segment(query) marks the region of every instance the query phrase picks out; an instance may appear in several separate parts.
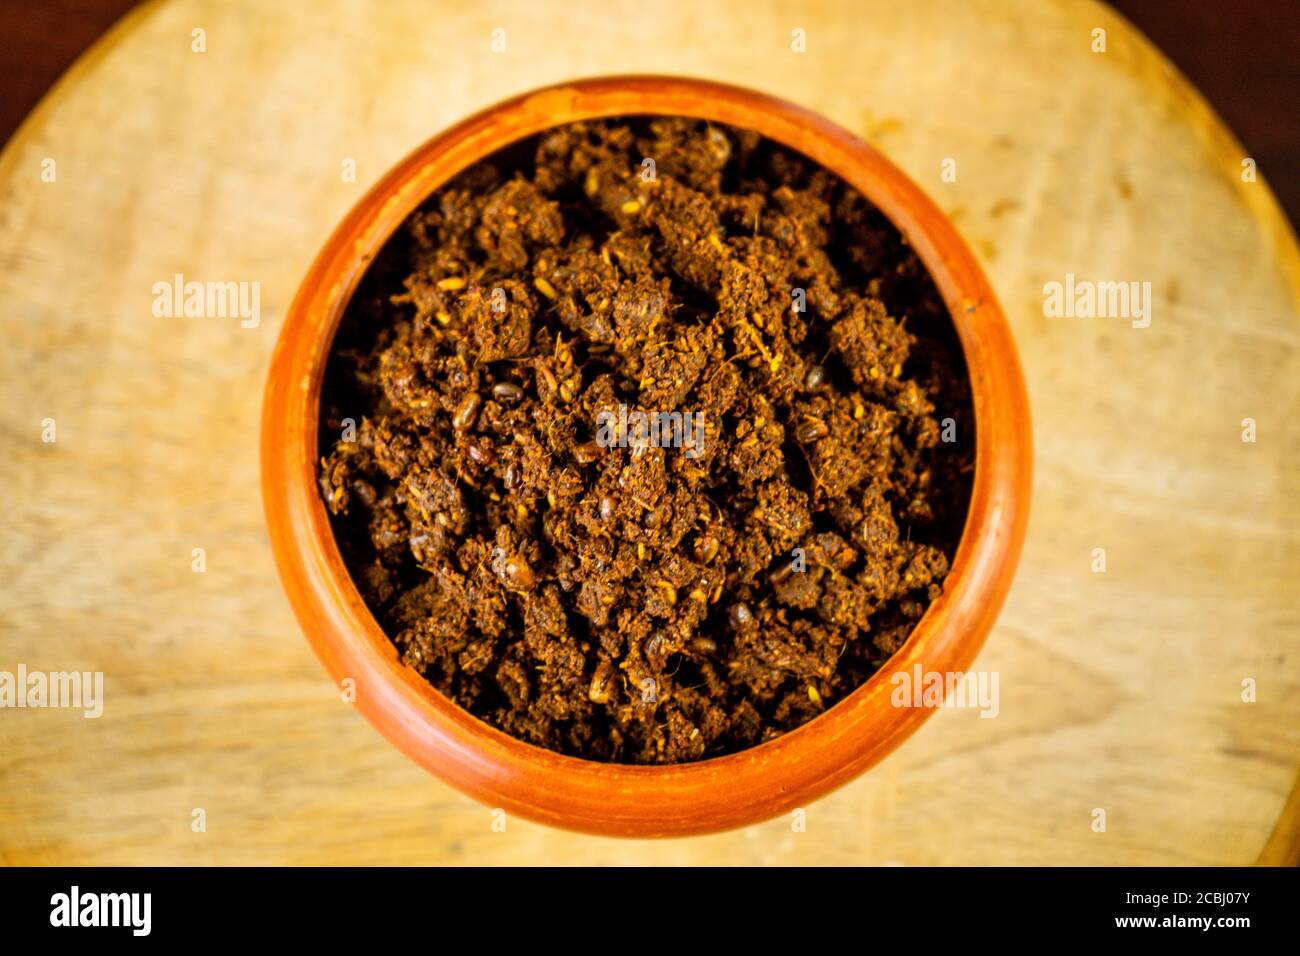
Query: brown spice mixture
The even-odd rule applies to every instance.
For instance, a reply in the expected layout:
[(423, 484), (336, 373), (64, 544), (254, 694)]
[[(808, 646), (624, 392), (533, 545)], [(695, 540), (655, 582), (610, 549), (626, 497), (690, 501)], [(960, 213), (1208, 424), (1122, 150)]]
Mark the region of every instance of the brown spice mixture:
[[(965, 520), (974, 460), (973, 417), (961, 350), (933, 282), (911, 249), (879, 211), (833, 173), (751, 132), (682, 119), (632, 118), (563, 126), (475, 165), (435, 194), (375, 261), (351, 304), (335, 344), (323, 392), (320, 483), (346, 560), (363, 595), (409, 665), (464, 708), (521, 740), (604, 762), (673, 763), (737, 751), (800, 726), (862, 684), (905, 640), (941, 587)], [(598, 441), (598, 415), (633, 411), (703, 413), (705, 441), (699, 449)]]

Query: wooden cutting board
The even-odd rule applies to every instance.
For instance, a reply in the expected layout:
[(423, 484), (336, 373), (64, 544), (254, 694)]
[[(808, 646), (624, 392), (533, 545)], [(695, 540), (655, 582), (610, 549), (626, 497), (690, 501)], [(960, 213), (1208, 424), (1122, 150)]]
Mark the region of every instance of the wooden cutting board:
[[(1111, 10), (1089, 3), (795, 3), (612, 0), (580, 15), (557, 3), (203, 3), (177, 0), (136, 10), (69, 72), (0, 155), (0, 415), (5, 443), (0, 489), (7, 516), (0, 549), (0, 670), (102, 670), (106, 709), (98, 720), (66, 710), (0, 710), (0, 860), (9, 863), (1006, 863), (1233, 864), (1296, 861), (1300, 807), (1291, 795), (1300, 765), (1300, 266), (1295, 239), (1263, 180), (1243, 181), (1243, 149), (1155, 50)], [(381, 173), (415, 145), (465, 115), (513, 93), (570, 77), (621, 72), (675, 72), (743, 84), (800, 102), (869, 139), (899, 163), (947, 210), (987, 266), (1018, 338), (1032, 399), (1037, 457), (1033, 516), (1018, 579), (977, 667), (1000, 674), (1000, 715), (944, 710), (875, 771), (807, 809), (806, 833), (784, 820), (712, 837), (645, 843), (581, 837), (516, 820), (494, 833), (491, 814), (410, 764), (341, 700), (299, 633), (273, 569), (261, 513), (256, 432), (264, 373), (287, 303), (325, 235)], [(188, 279), (260, 282), (261, 321), (154, 317), (152, 287), (180, 273)], [(1152, 321), (1046, 317), (1043, 285), (1076, 280), (1151, 282)], [(1242, 442), (1244, 418), (1256, 421), (1257, 442)]]

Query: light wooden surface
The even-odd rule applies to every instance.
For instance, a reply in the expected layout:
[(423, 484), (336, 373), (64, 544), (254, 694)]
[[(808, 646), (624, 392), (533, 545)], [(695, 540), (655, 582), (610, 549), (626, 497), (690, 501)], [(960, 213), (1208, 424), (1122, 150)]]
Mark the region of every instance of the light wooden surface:
[[(137, 10), (65, 77), (0, 157), (0, 501), (0, 669), (104, 670), (107, 702), (99, 721), (61, 710), (0, 710), (0, 862), (61, 863), (1243, 863), (1292, 855), (1300, 805), (1283, 814), (1300, 762), (1300, 258), (1266, 185), (1240, 180), (1241, 148), (1152, 48), (1106, 8), (1082, 3), (759, 3), (615, 0), (573, 18), (550, 3), (177, 3)], [(984, 261), (1017, 335), (1034, 408), (1037, 463), (1034, 509), (1020, 575), (978, 667), (1000, 673), (1001, 715), (944, 710), (875, 771), (808, 809), (806, 833), (781, 820), (724, 835), (652, 844), (580, 837), (515, 820), (494, 833), (490, 813), (409, 764), (338, 697), (297, 630), (271, 564), (258, 495), (257, 430), (262, 381), (283, 311), (327, 231), (387, 167), (425, 138), (471, 111), (522, 90), (583, 74), (677, 72), (744, 84), (803, 103), (875, 142), (947, 209)], [(261, 282), (262, 323), (254, 330), (229, 319), (154, 319), (151, 286), (180, 272), (190, 279)], [(1153, 322), (1044, 318), (1042, 285), (1070, 273), (1089, 279), (1151, 281)], [(1257, 419), (1259, 442), (1241, 443), (1242, 418)], [(1090, 53), (1093, 28), (1107, 29), (1107, 53)], [(807, 30), (807, 53), (790, 52), (792, 29)], [(191, 573), (194, 547), (207, 549), (207, 573)], [(207, 53), (190, 52), (193, 28), (206, 29)], [(1107, 549), (1107, 573), (1089, 572), (1096, 547)], [(957, 182), (940, 181), (943, 159), (957, 159)], [(40, 441), (44, 418), (57, 420), (57, 443)], [(41, 182), (42, 159), (56, 159), (57, 182)], [(1241, 701), (1242, 679), (1257, 680), (1258, 701)], [(506, 30), (506, 52), (489, 51), (494, 27)], [(1092, 831), (1093, 808), (1107, 810), (1107, 832)], [(206, 833), (191, 831), (193, 809), (206, 810)], [(356, 184), (339, 176), (346, 158), (357, 161)]]

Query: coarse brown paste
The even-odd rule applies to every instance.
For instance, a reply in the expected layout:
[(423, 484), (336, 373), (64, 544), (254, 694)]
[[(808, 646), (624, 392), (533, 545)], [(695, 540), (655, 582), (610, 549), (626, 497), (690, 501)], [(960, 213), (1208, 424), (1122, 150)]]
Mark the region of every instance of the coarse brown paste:
[(802, 725), (861, 685), (904, 641), (941, 589), (966, 516), (976, 449), (969, 386), (950, 318), (920, 260), (880, 212), (833, 173), (751, 132), (693, 120), (639, 117), (564, 125), (478, 163), (429, 198), (369, 268), (337, 334), (322, 395), (320, 484), (341, 550), (361, 592), (407, 664), (468, 711), (524, 741), (590, 759), (639, 763), (688, 762), (745, 748)]

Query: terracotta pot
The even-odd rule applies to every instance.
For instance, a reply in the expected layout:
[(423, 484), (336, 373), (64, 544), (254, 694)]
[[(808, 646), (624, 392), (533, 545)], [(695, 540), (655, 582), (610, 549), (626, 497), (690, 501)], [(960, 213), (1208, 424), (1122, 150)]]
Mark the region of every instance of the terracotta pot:
[[(993, 291), (957, 231), (922, 191), (880, 154), (840, 128), (797, 106), (740, 88), (674, 77), (618, 77), (579, 81), (523, 95), (475, 115), (424, 144), (382, 179), (336, 229), (315, 261), (290, 308), (271, 365), (264, 403), (261, 443), (264, 499), (274, 553), (292, 605), (312, 646), (335, 680), (355, 679), (356, 707), (400, 749), (441, 778), (490, 806), (559, 827), (614, 835), (664, 836), (718, 831), (758, 821), (799, 807), (854, 778), (893, 750), (928, 717), (929, 709), (891, 705), (895, 671), (966, 671), (980, 649), (1010, 585), (1026, 527), (1031, 477), (1031, 432), (1027, 400), (1014, 343)], [(316, 483), (318, 397), (328, 352), (345, 305), (369, 263), (410, 212), (454, 174), (508, 143), (570, 121), (627, 114), (685, 115), (749, 128), (804, 153), (855, 186), (902, 230), (931, 272), (953, 316), (972, 379), (977, 438), (976, 467), (969, 516), (943, 594), (928, 610), (903, 648), (864, 685), (803, 727), (743, 752), (689, 764), (655, 767), (608, 764), (567, 757), (518, 741), (470, 715), (405, 666), (363, 601), (342, 562)]]

